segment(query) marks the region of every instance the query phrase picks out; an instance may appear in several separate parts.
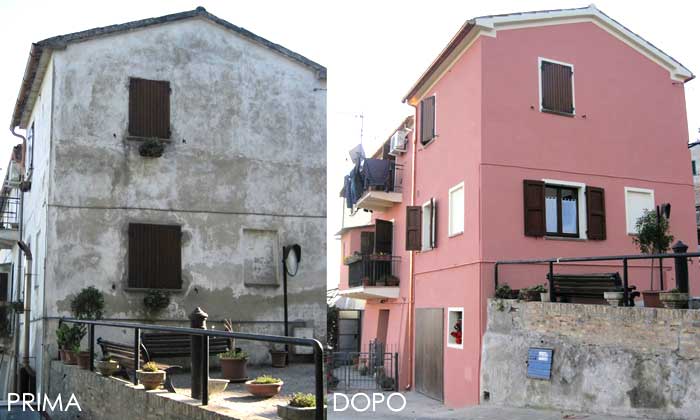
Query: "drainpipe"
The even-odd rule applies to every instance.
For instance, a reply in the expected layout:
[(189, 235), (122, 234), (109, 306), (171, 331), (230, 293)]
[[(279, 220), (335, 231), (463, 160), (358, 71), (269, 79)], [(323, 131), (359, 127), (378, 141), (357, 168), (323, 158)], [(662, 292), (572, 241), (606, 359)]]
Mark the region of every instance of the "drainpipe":
[[(14, 373), (13, 377), (15, 378), (14, 389), (17, 393), (19, 391), (18, 386), (19, 383), (18, 378), (18, 365), (19, 343), (18, 338), (15, 342), (15, 347), (14, 368), (13, 366)], [(19, 219), (19, 236), (20, 242), (23, 238), (23, 209), (24, 193), (20, 188)], [(23, 149), (26, 149), (26, 137), (23, 136), (15, 132), (16, 127), (11, 126), (10, 131), (12, 135), (21, 139), (22, 139), (22, 143)], [(22, 268), (22, 259), (18, 257), (17, 266), (17, 270), (18, 276), (21, 276)], [(19, 318), (17, 315), (15, 326), (15, 336), (17, 335), (19, 328)], [(17, 290), (16, 302), (19, 297), (19, 280)], [(22, 165), (20, 177), (21, 176), (24, 171), (24, 167)]]
[(30, 323), (31, 296), (32, 254), (28, 246), (22, 241), (18, 241), (18, 245), (24, 254), (27, 261), (27, 266), (25, 270), (24, 312), (24, 326), (23, 349), (23, 363), (24, 367), (29, 368), (29, 345)]
[[(408, 366), (409, 375), (406, 390), (411, 389), (414, 377), (414, 332), (415, 291), (414, 280), (414, 261), (415, 251), (409, 251), (409, 291), (408, 314), (408, 325), (407, 329), (408, 337)], [(416, 118), (414, 120), (414, 127), (412, 139), (411, 168), (411, 206), (415, 206), (416, 192), (416, 171), (417, 131), (415, 130)], [(414, 106), (414, 115), (417, 115), (417, 107)]]

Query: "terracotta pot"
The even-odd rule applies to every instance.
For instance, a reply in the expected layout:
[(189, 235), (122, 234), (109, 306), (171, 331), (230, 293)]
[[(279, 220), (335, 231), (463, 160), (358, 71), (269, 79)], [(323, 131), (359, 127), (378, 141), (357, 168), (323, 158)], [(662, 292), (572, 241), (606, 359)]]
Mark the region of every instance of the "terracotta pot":
[(59, 359), (60, 361), (65, 363), (66, 360), (65, 351), (64, 349), (59, 349)]
[(81, 369), (88, 370), (89, 370), (90, 366), (90, 353), (87, 351), (82, 351), (77, 354), (77, 361), (78, 365)]
[(643, 297), (644, 307), (651, 307), (658, 308), (662, 307), (662, 305), (659, 296), (660, 291), (647, 290), (641, 292)]
[(242, 359), (220, 358), (219, 360), (223, 377), (231, 381), (239, 381), (247, 379), (247, 371), (246, 367), (247, 363), (247, 359)]
[(245, 382), (246, 390), (251, 394), (255, 396), (262, 397), (271, 397), (276, 395), (280, 392), (284, 382), (281, 381), (277, 383), (267, 384), (254, 384), (253, 381), (255, 380), (250, 380)]
[(660, 300), (665, 308), (676, 309), (687, 309), (689, 297), (688, 293), (665, 292), (661, 292), (659, 295)]
[(66, 359), (64, 363), (68, 365), (76, 365), (78, 362), (77, 354), (74, 351), (70, 350), (64, 350), (64, 355)]
[(111, 360), (105, 361), (97, 361), (96, 366), (99, 372), (104, 376), (111, 376), (119, 370), (119, 365), (117, 361)]
[(166, 372), (162, 370), (160, 370), (153, 372), (149, 372), (141, 370), (136, 371), (139, 382), (141, 382), (146, 390), (154, 390), (158, 388), (162, 385), (165, 380)]
[(285, 351), (270, 350), (271, 359), (271, 363), (273, 367), (277, 367), (281, 368), (286, 367), (286, 362), (287, 352)]

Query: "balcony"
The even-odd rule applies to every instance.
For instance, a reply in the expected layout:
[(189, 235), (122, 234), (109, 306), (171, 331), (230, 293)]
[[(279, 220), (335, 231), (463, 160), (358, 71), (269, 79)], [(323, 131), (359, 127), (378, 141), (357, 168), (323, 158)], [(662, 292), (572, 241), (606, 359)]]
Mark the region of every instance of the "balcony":
[(358, 255), (350, 258), (347, 264), (349, 267), (349, 288), (339, 293), (345, 296), (358, 299), (394, 299), (399, 297), (399, 280), (398, 276), (400, 264), (400, 257), (384, 254), (371, 254), (367, 255)]
[(361, 164), (354, 168), (345, 179), (345, 185), (343, 189), (343, 194), (349, 206), (376, 211), (384, 211), (402, 201), (403, 167), (392, 160), (378, 159), (364, 159)]
[(10, 249), (15, 245), (19, 239), (19, 219), (18, 215), (19, 201), (19, 197), (4, 196), (0, 196), (0, 249)]

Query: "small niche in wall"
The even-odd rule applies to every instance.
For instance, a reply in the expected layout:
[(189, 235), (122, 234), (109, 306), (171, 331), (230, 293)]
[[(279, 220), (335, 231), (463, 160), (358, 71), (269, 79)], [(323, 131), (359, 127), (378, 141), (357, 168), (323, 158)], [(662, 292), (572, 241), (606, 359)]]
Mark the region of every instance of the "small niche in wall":
[(462, 321), (463, 319), (463, 308), (448, 308), (447, 317), (447, 325), (448, 329), (447, 340), (447, 346), (450, 348), (463, 349)]
[(247, 286), (279, 286), (279, 271), (280, 261), (278, 237), (278, 232), (275, 230), (251, 229), (243, 228), (243, 250), (245, 254), (244, 269), (244, 284)]

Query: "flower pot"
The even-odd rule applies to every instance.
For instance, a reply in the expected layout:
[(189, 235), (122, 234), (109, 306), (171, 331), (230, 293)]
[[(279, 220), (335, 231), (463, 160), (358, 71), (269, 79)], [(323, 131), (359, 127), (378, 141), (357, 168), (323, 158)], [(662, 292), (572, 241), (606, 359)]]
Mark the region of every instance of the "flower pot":
[(521, 290), (520, 294), (522, 299), (526, 301), (539, 301), (540, 299), (540, 293), (542, 292), (537, 291), (533, 291), (529, 290), (525, 291), (526, 290)]
[(394, 287), (399, 286), (399, 281), (398, 277), (391, 275), (393, 276), (389, 276), (386, 280), (386, 286)]
[(543, 302), (550, 302), (550, 296), (548, 292), (542, 292), (544, 293), (540, 293), (540, 300)]
[(64, 363), (68, 365), (76, 365), (78, 362), (77, 354), (74, 351), (70, 350), (64, 350), (64, 355), (66, 359)]
[(88, 370), (89, 370), (90, 366), (90, 353), (87, 351), (82, 351), (77, 354), (77, 361), (78, 365), (81, 369)]
[(282, 381), (276, 383), (268, 384), (255, 384), (253, 379), (245, 382), (246, 390), (251, 394), (255, 396), (262, 397), (271, 397), (276, 395), (280, 392), (283, 385)]
[(97, 361), (96, 366), (99, 372), (104, 376), (111, 376), (119, 370), (119, 365), (117, 361), (111, 360), (105, 361)]
[(243, 380), (247, 380), (247, 359), (242, 359), (220, 358), (220, 364), (223, 377), (229, 380), (234, 382)]
[(688, 293), (664, 292), (660, 292), (659, 297), (661, 302), (665, 308), (676, 309), (687, 309), (689, 297)]
[(63, 349), (59, 349), (59, 359), (60, 361), (65, 363), (66, 359), (65, 350)]
[(165, 380), (166, 372), (162, 370), (160, 370), (153, 372), (148, 372), (141, 370), (136, 371), (138, 379), (143, 385), (146, 390), (153, 390), (159, 388)]
[(660, 291), (647, 290), (641, 292), (643, 299), (644, 307), (651, 307), (658, 308), (662, 307), (662, 305), (659, 296)]
[(271, 363), (273, 367), (277, 367), (281, 368), (286, 367), (286, 363), (287, 353), (286, 351), (270, 350), (271, 359)]
[(214, 395), (219, 394), (225, 391), (228, 385), (229, 381), (228, 379), (212, 379), (210, 378), (208, 382), (209, 386), (208, 387), (208, 393), (209, 397)]
[[(295, 407), (288, 405), (277, 405), (277, 413), (280, 418), (287, 420), (311, 420), (315, 419), (315, 407)], [(327, 407), (324, 407), (324, 419), (328, 418), (326, 413)]]
[(622, 292), (604, 292), (604, 298), (610, 305), (611, 306), (621, 306), (624, 297), (624, 293)]

